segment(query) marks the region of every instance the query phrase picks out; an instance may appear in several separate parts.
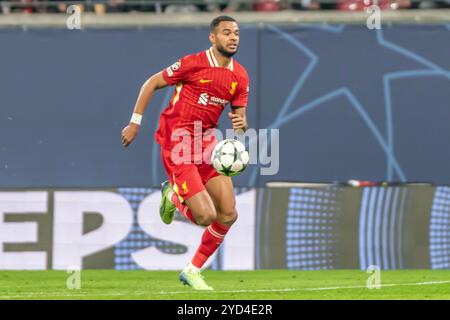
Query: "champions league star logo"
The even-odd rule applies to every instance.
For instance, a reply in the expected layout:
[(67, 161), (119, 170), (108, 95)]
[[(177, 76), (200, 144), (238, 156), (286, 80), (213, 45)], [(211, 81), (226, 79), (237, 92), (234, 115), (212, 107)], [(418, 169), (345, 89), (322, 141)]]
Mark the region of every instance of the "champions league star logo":
[[(345, 171), (350, 166), (354, 169), (366, 161), (371, 161), (385, 171), (387, 182), (396, 179), (406, 182), (407, 176), (395, 149), (395, 129), (399, 122), (403, 125), (408, 120), (393, 115), (397, 108), (403, 107), (392, 98), (401, 81), (426, 81), (430, 77), (437, 77), (436, 81), (449, 81), (450, 71), (427, 59), (424, 52), (415, 52), (395, 42), (403, 39), (397, 29), (375, 30), (364, 29), (364, 37), (357, 26), (333, 25), (308, 25), (300, 30), (295, 28), (292, 32), (270, 25), (266, 29), (265, 36), (271, 39), (277, 50), (267, 51), (265, 60), (278, 59), (278, 63), (273, 66), (267, 66), (266, 75), (283, 68), (284, 83), (279, 85), (269, 77), (261, 79), (262, 88), (271, 88), (273, 95), (270, 99), (261, 99), (260, 109), (273, 109), (274, 105), (281, 106), (274, 111), (270, 122), (259, 124), (269, 129), (274, 128), (293, 127), (321, 131), (320, 135), (330, 137), (319, 147), (323, 150), (334, 149), (333, 141), (350, 127), (360, 131), (352, 133), (353, 136), (367, 136), (363, 139), (373, 142), (372, 146), (363, 145), (354, 162), (345, 162), (345, 167), (338, 167), (334, 157), (317, 157), (318, 148), (310, 143), (308, 136), (316, 132), (306, 132), (298, 136), (296, 148), (301, 148), (303, 156), (312, 155), (315, 168), (333, 168), (333, 172)], [(304, 169), (303, 176), (307, 179), (333, 174), (314, 171), (301, 159)], [(313, 129), (307, 125), (312, 120), (319, 112), (322, 126)], [(252, 172), (249, 182), (251, 186), (256, 184), (258, 165), (248, 169)], [(357, 139), (345, 142), (346, 146), (356, 145)], [(337, 114), (343, 123), (339, 125), (334, 120)], [(343, 147), (339, 149), (344, 154), (349, 148)], [(408, 156), (415, 157), (413, 149)], [(363, 52), (354, 48), (364, 48)]]
[(177, 70), (181, 67), (181, 61), (177, 61), (166, 69), (167, 72), (169, 77), (172, 77), (173, 76), (173, 72)]

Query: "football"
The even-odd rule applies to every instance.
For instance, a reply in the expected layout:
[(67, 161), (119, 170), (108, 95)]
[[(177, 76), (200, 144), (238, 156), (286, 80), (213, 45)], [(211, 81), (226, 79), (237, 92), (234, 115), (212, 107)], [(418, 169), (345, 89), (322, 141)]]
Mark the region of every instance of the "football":
[(223, 175), (228, 176), (234, 176), (238, 175), (244, 171), (248, 164), (249, 160), (249, 155), (244, 146), (240, 141), (233, 139), (226, 139), (219, 142), (215, 147), (212, 153), (211, 158), (211, 162), (216, 171)]

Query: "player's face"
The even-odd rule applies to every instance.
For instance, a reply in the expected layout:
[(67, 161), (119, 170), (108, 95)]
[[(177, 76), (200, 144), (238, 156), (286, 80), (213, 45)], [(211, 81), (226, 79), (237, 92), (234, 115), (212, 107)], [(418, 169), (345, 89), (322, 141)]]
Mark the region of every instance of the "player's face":
[(215, 33), (211, 33), (210, 39), (213, 44), (220, 53), (229, 59), (231, 57), (237, 52), (239, 44), (239, 30), (238, 26), (236, 22), (222, 21), (216, 28)]

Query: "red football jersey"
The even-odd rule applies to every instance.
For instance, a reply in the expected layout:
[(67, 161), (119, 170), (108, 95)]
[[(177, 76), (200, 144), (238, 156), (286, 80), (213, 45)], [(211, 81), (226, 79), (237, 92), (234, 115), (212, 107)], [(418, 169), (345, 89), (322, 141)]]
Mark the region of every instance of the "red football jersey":
[(187, 130), (194, 141), (194, 122), (201, 121), (202, 134), (208, 129), (217, 128), (219, 118), (225, 106), (229, 103), (233, 106), (247, 107), (249, 87), (249, 81), (247, 71), (233, 58), (227, 68), (219, 66), (211, 48), (209, 50), (186, 56), (161, 72), (168, 85), (176, 85), (171, 101), (160, 116), (159, 127), (155, 135), (157, 141), (164, 149), (171, 150), (173, 146), (180, 142), (178, 138), (171, 142), (172, 133), (178, 129)]

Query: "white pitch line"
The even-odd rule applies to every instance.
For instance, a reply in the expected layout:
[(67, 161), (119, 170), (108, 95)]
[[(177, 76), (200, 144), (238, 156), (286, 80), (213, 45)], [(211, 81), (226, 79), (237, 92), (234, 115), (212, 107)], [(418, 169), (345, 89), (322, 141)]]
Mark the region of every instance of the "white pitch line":
[[(430, 282), (423, 282), (411, 283), (391, 284), (380, 284), (380, 288), (386, 287), (401, 286), (407, 286), (422, 285), (441, 284), (450, 283), (450, 281), (432, 281)], [(346, 289), (363, 288), (367, 288), (367, 286), (337, 286), (335, 287), (314, 288), (308, 288), (304, 290), (309, 291), (318, 291), (333, 290)]]
[(22, 295), (2, 296), (0, 296), (0, 300), (5, 299), (20, 298), (35, 297), (39, 296), (56, 297), (77, 297), (81, 298), (87, 296), (122, 296), (131, 295), (129, 296), (136, 295), (144, 295), (149, 293), (138, 293), (134, 292), (126, 293), (100, 293), (96, 294), (91, 292), (90, 293), (70, 294), (63, 294), (43, 292), (34, 292), (36, 293)]
[(22, 295), (0, 296), (0, 300), (5, 299), (30, 297), (34, 297), (39, 295), (43, 295), (51, 297), (82, 297), (87, 295), (94, 296), (124, 296), (157, 295), (185, 294), (199, 293), (242, 293), (265, 292), (286, 292), (303, 290), (304, 289), (292, 288), (287, 288), (285, 289), (267, 289), (245, 290), (226, 290), (218, 291), (214, 290), (213, 292), (209, 291), (189, 291), (191, 290), (181, 291), (167, 292), (163, 291), (159, 292), (134, 292), (136, 291), (117, 293), (100, 293), (90, 292), (74, 294), (57, 293), (41, 292), (36, 292)]
[[(51, 297), (83, 297), (87, 295), (94, 296), (131, 296), (154, 295), (166, 295), (189, 294), (203, 294), (207, 293), (211, 294), (236, 293), (274, 292), (283, 292), (306, 291), (324, 291), (329, 290), (352, 289), (368, 288), (367, 286), (360, 285), (356, 286), (339, 286), (331, 287), (309, 288), (294, 288), (272, 289), (239, 290), (230, 290), (198, 291), (178, 291), (168, 292), (164, 291), (158, 292), (136, 292), (134, 291), (118, 293), (102, 293), (88, 292), (75, 294), (71, 294), (42, 292), (37, 292), (21, 295), (0, 295), (0, 300), (3, 299), (19, 298), (34, 297), (41, 295), (45, 295)], [(404, 286), (417, 286), (439, 284), (445, 284), (450, 283), (450, 279), (445, 281), (439, 281), (421, 282), (411, 283), (389, 284), (385, 284), (381, 285), (381, 288), (385, 287)]]

